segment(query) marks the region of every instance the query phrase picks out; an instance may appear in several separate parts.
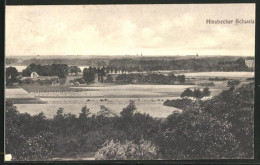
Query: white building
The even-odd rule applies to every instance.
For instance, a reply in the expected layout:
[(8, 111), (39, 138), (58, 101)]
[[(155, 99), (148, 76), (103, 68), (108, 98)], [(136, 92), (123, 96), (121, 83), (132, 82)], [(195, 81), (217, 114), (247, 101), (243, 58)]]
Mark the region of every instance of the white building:
[(31, 78), (38, 78), (39, 76), (37, 72), (32, 72), (31, 74)]

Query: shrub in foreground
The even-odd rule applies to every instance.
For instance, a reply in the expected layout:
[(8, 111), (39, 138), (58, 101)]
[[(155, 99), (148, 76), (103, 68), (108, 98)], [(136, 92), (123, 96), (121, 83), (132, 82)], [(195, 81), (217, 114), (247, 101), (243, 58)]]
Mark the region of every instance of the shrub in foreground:
[(125, 141), (125, 143), (118, 142), (114, 142), (114, 140), (108, 141), (104, 143), (103, 147), (96, 152), (95, 157), (96, 160), (145, 160), (158, 159), (158, 156), (157, 147), (150, 142), (145, 140), (141, 139), (139, 143), (140, 144), (137, 144), (131, 141)]

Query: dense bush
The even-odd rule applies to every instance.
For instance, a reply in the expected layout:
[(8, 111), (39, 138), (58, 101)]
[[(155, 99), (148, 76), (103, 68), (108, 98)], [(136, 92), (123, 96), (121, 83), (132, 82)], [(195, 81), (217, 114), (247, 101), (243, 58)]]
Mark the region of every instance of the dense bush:
[(232, 87), (228, 90), (222, 92), (222, 93), (210, 100), (206, 101), (201, 105), (206, 112), (210, 114), (214, 117), (230, 122), (232, 126), (229, 130), (231, 134), (233, 134), (238, 142), (239, 146), (234, 153), (238, 153), (237, 157), (252, 157), (253, 153), (253, 135), (254, 107), (254, 84), (253, 83), (249, 84), (245, 84), (236, 90)]
[(184, 83), (185, 81), (185, 77), (184, 75), (180, 75), (176, 76), (172, 73), (168, 75), (167, 76), (163, 74), (149, 73), (148, 75), (138, 74), (121, 74), (116, 77), (116, 81), (117, 83), (128, 84), (138, 83), (155, 84), (169, 84), (180, 83)]
[(204, 82), (206, 83), (200, 83), (197, 85), (204, 86), (215, 86), (214, 82), (209, 82), (211, 83)]
[(187, 90), (186, 88), (182, 94), (181, 92), (181, 97), (193, 97), (194, 95), (193, 91), (191, 90), (189, 89), (191, 88), (187, 88)]
[(183, 113), (174, 113), (167, 118), (165, 125), (156, 136), (155, 139), (156, 145), (160, 146), (160, 151), (163, 155), (165, 159), (197, 159), (195, 158), (205, 159), (233, 158), (238, 156), (234, 152), (238, 147), (239, 143), (237, 141), (235, 136), (231, 134), (229, 130), (231, 126), (230, 122), (220, 120), (213, 117), (209, 114), (205, 113), (201, 108), (198, 101), (195, 102), (186, 107)]
[(183, 91), (185, 92), (181, 93), (181, 95), (179, 96), (184, 97), (194, 97), (199, 99), (207, 96), (210, 96), (211, 90), (210, 92), (208, 87), (204, 88), (202, 91), (198, 88), (193, 90), (193, 91), (188, 88)]
[(47, 160), (51, 158), (54, 152), (55, 148), (55, 143), (57, 136), (52, 133), (48, 131), (46, 119), (41, 112), (39, 115), (32, 116), (28, 114), (21, 114), (17, 111), (16, 107), (11, 104), (12, 103), (7, 102), (6, 111), (6, 127), (5, 131), (6, 149), (6, 153), (11, 153), (16, 160)]
[(80, 84), (86, 84), (86, 81), (82, 78), (78, 78), (74, 80)]
[(163, 103), (165, 106), (169, 106), (181, 109), (185, 109), (184, 108), (192, 103), (192, 100), (187, 98), (183, 98), (181, 99), (171, 100), (167, 100)]
[[(254, 91), (254, 84), (246, 84), (236, 90), (232, 87), (228, 90), (225, 91), (209, 100), (205, 101), (197, 100), (193, 102), (187, 102), (185, 106), (182, 107), (184, 113), (175, 113), (169, 116), (164, 126), (156, 136), (156, 140), (154, 140), (158, 146), (160, 146), (160, 152), (164, 155), (167, 160), (173, 157), (177, 159), (194, 158), (208, 158), (212, 159), (225, 158), (248, 158), (253, 156), (253, 127)], [(178, 103), (173, 101), (167, 101), (167, 104), (172, 103)]]
[(216, 77), (214, 78), (210, 78), (207, 80), (212, 81), (225, 81), (229, 79), (225, 78), (222, 78)]
[(228, 87), (235, 86), (239, 85), (240, 83), (240, 81), (238, 80), (229, 80), (227, 84)]
[(117, 142), (119, 141), (114, 142), (114, 140), (108, 141), (103, 145), (103, 147), (96, 152), (95, 157), (98, 160), (147, 160), (158, 159), (158, 156), (157, 147), (150, 142), (152, 141), (146, 141), (142, 139), (141, 139), (139, 143), (140, 144), (137, 144), (131, 141), (125, 141), (125, 143)]

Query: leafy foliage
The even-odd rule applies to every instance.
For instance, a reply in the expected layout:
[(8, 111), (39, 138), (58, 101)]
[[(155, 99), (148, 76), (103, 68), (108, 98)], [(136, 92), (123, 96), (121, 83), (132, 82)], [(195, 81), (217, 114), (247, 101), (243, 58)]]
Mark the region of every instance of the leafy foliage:
[(142, 138), (139, 143), (140, 144), (135, 144), (134, 142), (126, 140), (122, 145), (119, 141), (114, 142), (114, 140), (108, 141), (103, 145), (103, 147), (96, 152), (95, 158), (98, 160), (147, 160), (156, 159), (158, 158), (157, 147), (150, 142), (152, 141), (146, 141)]
[(10, 85), (12, 83), (17, 82), (17, 76), (19, 75), (17, 69), (14, 67), (10, 67), (6, 68), (6, 85)]
[(91, 69), (93, 68), (86, 69), (88, 68), (84, 68), (83, 73), (83, 79), (84, 79), (86, 83), (93, 83), (95, 79), (95, 74), (94, 70)]
[(81, 69), (77, 66), (70, 66), (68, 69), (68, 73), (71, 73), (77, 75), (81, 72)]
[(204, 88), (202, 92), (199, 88), (193, 90), (193, 91), (188, 88), (183, 91), (185, 92), (181, 93), (181, 95), (179, 96), (184, 97), (194, 97), (198, 99), (202, 98), (206, 96), (210, 96), (211, 90), (210, 92), (208, 87)]
[(186, 98), (175, 100), (168, 100), (163, 104), (176, 107), (183, 109), (182, 113), (174, 113), (170, 115), (164, 120), (156, 119), (146, 114), (139, 113), (133, 101), (130, 101), (129, 105), (121, 111), (120, 116), (111, 115), (110, 110), (102, 105), (97, 115), (91, 115), (87, 106), (83, 107), (79, 116), (69, 113), (64, 113), (63, 108), (59, 108), (56, 115), (51, 119), (47, 119), (43, 113), (34, 116), (24, 113), (19, 113), (14, 105), (10, 102), (6, 102), (6, 130), (5, 134), (6, 146), (6, 152), (12, 154), (15, 160), (47, 160), (56, 157), (63, 157), (80, 154), (81, 153), (96, 152), (96, 159), (104, 160), (105, 159), (199, 159), (240, 158), (249, 158), (253, 157), (253, 132), (254, 88), (254, 84), (246, 84), (237, 89), (232, 87), (209, 100), (203, 101), (198, 99), (193, 101)]
[(228, 87), (235, 86), (239, 85), (240, 83), (240, 81), (238, 80), (229, 80), (227, 84)]
[(68, 71), (69, 69), (67, 64), (61, 64), (43, 65), (38, 64), (36, 65), (35, 63), (31, 63), (27, 68), (22, 71), (22, 76), (26, 77), (30, 77), (32, 72), (36, 72), (38, 75), (43, 76), (58, 76), (60, 78), (66, 78), (68, 74)]
[(184, 108), (192, 103), (192, 100), (187, 98), (183, 98), (181, 99), (171, 100), (167, 100), (163, 103), (165, 106), (169, 106), (181, 109), (185, 109)]
[(191, 90), (189, 89), (191, 88), (187, 88), (187, 90), (186, 88), (182, 94), (181, 92), (181, 97), (187, 97), (185, 96), (189, 97), (193, 97), (194, 95), (193, 91)]

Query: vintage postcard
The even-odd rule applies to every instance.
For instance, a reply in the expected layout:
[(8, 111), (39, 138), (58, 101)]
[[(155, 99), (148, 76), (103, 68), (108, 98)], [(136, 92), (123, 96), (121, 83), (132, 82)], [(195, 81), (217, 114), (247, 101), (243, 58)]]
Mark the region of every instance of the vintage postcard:
[(254, 159), (254, 114), (255, 46), (255, 4), (244, 3), (242, 4), (168, 4), (104, 5), (58, 5), (6, 6), (5, 103), (5, 161), (67, 161), (78, 160), (82, 161), (97, 160), (171, 160)]

